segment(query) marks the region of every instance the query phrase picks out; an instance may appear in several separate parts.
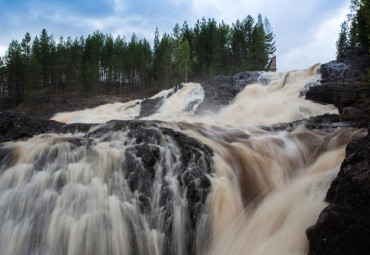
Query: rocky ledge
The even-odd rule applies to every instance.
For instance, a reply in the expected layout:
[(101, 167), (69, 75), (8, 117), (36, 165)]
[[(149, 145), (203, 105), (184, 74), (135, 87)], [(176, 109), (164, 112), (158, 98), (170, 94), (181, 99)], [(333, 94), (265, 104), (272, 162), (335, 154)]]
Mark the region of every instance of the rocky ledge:
[(306, 99), (323, 104), (334, 104), (342, 115), (343, 121), (348, 122), (370, 122), (370, 86), (366, 84), (366, 74), (367, 70), (370, 66), (370, 58), (366, 56), (365, 51), (359, 48), (353, 48), (344, 51), (342, 55), (337, 60), (321, 65), (321, 71), (322, 75), (321, 80), (321, 85), (312, 87), (308, 91), (306, 95)]
[(26, 139), (38, 134), (46, 133), (51, 132), (61, 132), (64, 124), (56, 121), (39, 119), (34, 119), (22, 114), (10, 112), (0, 112), (0, 143), (15, 140)]
[[(346, 157), (342, 164), (338, 175), (331, 185), (326, 195), (326, 200), (329, 204), (321, 213), (315, 225), (311, 226), (306, 232), (309, 241), (310, 255), (347, 255), (351, 254), (362, 255), (369, 254), (370, 248), (370, 163), (370, 129), (366, 137), (354, 139), (346, 148)], [(334, 127), (342, 125), (360, 128), (370, 128), (370, 85), (366, 85), (366, 71), (370, 66), (370, 62), (364, 51), (360, 49), (348, 49), (335, 61), (322, 65), (322, 78), (320, 86), (311, 87), (306, 95), (306, 99), (321, 103), (334, 104), (340, 111), (340, 115), (324, 115), (305, 120), (305, 125), (311, 128), (319, 128), (330, 125)]]
[(362, 255), (369, 254), (370, 248), (370, 169), (370, 136), (368, 132), (367, 137), (355, 139), (346, 147), (346, 157), (341, 166), (340, 172), (332, 184), (326, 195), (326, 200), (330, 204), (321, 213), (316, 224), (306, 231), (310, 246), (310, 255), (328, 255), (332, 254), (341, 255), (347, 255), (351, 254)]

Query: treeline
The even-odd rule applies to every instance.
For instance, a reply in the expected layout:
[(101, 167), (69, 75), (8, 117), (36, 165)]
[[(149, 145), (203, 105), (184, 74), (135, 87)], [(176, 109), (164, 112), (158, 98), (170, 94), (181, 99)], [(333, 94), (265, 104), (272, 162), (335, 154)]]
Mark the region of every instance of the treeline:
[(340, 56), (344, 49), (351, 47), (362, 47), (366, 52), (370, 54), (370, 0), (351, 0), (351, 7), (350, 5), (351, 12), (347, 16), (347, 20), (341, 24), (341, 30), (336, 44), (337, 50), (337, 56)]
[(0, 59), (0, 109), (14, 107), (21, 103), (25, 99), (30, 99), (41, 90), (47, 90), (54, 93), (65, 93), (89, 95), (109, 94), (121, 96), (124, 91), (143, 90), (150, 88), (156, 88), (160, 89), (182, 82), (203, 80), (211, 76), (221, 74), (231, 74), (246, 70), (264, 70), (275, 51), (274, 35), (269, 20), (259, 15), (256, 22), (250, 15), (242, 20), (238, 20), (230, 26), (223, 22), (218, 23), (213, 19), (207, 19), (198, 20), (192, 29), (185, 21), (181, 27), (176, 23), (171, 34), (164, 33), (161, 37), (157, 28), (152, 48), (145, 38), (139, 40), (134, 33), (129, 41), (123, 37), (104, 34), (98, 31), (88, 36), (73, 39), (61, 37), (58, 42), (45, 29), (32, 40), (31, 35), (27, 33), (21, 42), (13, 40), (10, 44), (5, 56)]

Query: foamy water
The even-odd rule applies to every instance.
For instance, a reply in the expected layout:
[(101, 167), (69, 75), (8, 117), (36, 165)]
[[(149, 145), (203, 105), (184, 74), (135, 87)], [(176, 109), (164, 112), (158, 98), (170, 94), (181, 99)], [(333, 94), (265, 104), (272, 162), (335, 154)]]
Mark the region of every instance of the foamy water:
[[(234, 101), (220, 111), (201, 116), (195, 115), (196, 108), (204, 98), (204, 93), (202, 88), (199, 84), (189, 83), (168, 98), (167, 97), (171, 90), (165, 90), (151, 97), (156, 98), (161, 97), (166, 98), (159, 110), (154, 115), (142, 119), (151, 120), (160, 120), (172, 122), (200, 122), (212, 125), (232, 126), (239, 127), (262, 125), (269, 125), (290, 122), (327, 113), (338, 113), (337, 109), (331, 105), (322, 105), (306, 100), (299, 95), (306, 85), (320, 79), (320, 75), (317, 71), (319, 66), (314, 66), (307, 70), (275, 74), (263, 73), (262, 76), (267, 76), (273, 80), (267, 85), (257, 83), (246, 86), (244, 90), (238, 94)], [(116, 119), (130, 120), (139, 117), (140, 111), (140, 100), (136, 100), (126, 103), (119, 103), (103, 105), (95, 108), (74, 112), (56, 114), (52, 119), (58, 121), (66, 123), (84, 122), (87, 123), (103, 123), (109, 120)], [(186, 108), (191, 105), (191, 109)]]
[[(196, 114), (196, 109), (204, 99), (204, 91), (200, 84), (189, 83), (175, 93), (171, 90), (163, 91), (151, 98), (163, 97), (163, 103), (156, 113), (143, 119), (160, 121), (151, 126), (143, 141), (131, 136), (129, 127), (116, 130), (109, 129), (109, 124), (95, 127), (89, 137), (82, 133), (74, 134), (50, 134), (35, 136), (27, 141), (4, 143), (0, 148), (7, 156), (1, 160), (0, 171), (0, 254), (196, 254), (299, 255), (308, 254), (308, 243), (305, 233), (306, 228), (315, 223), (321, 210), (326, 206), (324, 199), (326, 191), (337, 174), (345, 154), (345, 147), (353, 137), (362, 136), (366, 131), (347, 128), (340, 128), (328, 130), (308, 130), (301, 126), (291, 132), (283, 131), (275, 132), (262, 130), (256, 126), (289, 122), (326, 113), (338, 113), (333, 106), (316, 104), (298, 96), (306, 85), (319, 80), (318, 65), (307, 70), (273, 74), (262, 73), (272, 79), (268, 85), (252, 84), (245, 87), (230, 104), (218, 111), (201, 116)], [(183, 168), (180, 158), (182, 152), (180, 146), (164, 132), (168, 128), (193, 138), (210, 147), (214, 154), (212, 161), (212, 173), (204, 173), (212, 184), (204, 207), (197, 218), (196, 231), (189, 236), (190, 221), (187, 192), (178, 180), (180, 176), (191, 170)], [(131, 120), (139, 118), (141, 99), (129, 102), (104, 105), (91, 109), (67, 113), (56, 114), (52, 119), (67, 123), (83, 122), (88, 123), (104, 123), (110, 120)], [(156, 151), (157, 158), (150, 171), (143, 156), (137, 156), (137, 146), (144, 146), (145, 150)], [(205, 155), (200, 150), (191, 158), (188, 167), (201, 165), (201, 172), (207, 168)], [(143, 177), (149, 170), (154, 181), (150, 187)], [(94, 132), (100, 128), (107, 128), (103, 136), (94, 136)], [(170, 194), (164, 207), (163, 193)], [(194, 241), (194, 247), (188, 247), (190, 239)], [(194, 185), (200, 189), (202, 184), (195, 181)], [(142, 208), (150, 208), (150, 215)], [(170, 221), (171, 231), (167, 230)]]

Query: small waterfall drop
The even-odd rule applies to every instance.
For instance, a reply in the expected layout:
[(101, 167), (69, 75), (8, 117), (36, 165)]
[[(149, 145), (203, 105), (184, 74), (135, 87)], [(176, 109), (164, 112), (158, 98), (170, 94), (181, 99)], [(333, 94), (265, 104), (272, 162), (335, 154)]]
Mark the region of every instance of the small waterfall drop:
[(337, 174), (345, 153), (345, 146), (355, 137), (366, 135), (366, 131), (346, 127), (311, 130), (299, 125), (289, 130), (275, 130), (271, 125), (290, 122), (327, 113), (338, 113), (335, 107), (306, 101), (300, 94), (305, 86), (320, 79), (317, 65), (307, 70), (284, 73), (261, 73), (257, 82), (240, 87), (240, 83), (235, 83), (233, 89), (240, 91), (233, 100), (216, 111), (198, 113), (197, 108), (206, 99), (202, 84), (189, 83), (159, 93), (146, 102), (155, 102), (154, 114), (141, 115), (145, 100), (111, 104), (74, 112), (56, 114), (52, 119), (66, 123), (96, 123), (83, 132), (79, 131), (63, 134), (42, 134), (27, 140), (0, 144), (0, 254), (118, 254), (236, 254), (259, 255), (266, 254), (283, 255), (288, 254), (303, 255), (308, 253), (308, 242), (305, 235), (306, 228), (313, 224), (325, 206), (324, 197), (326, 191)]

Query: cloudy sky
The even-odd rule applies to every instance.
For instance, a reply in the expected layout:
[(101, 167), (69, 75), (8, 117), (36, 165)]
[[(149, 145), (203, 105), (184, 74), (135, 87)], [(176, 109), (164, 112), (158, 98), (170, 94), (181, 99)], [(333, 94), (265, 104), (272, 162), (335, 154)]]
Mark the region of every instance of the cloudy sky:
[(349, 10), (349, 0), (197, 0), (40, 0), (0, 0), (0, 56), (4, 56), (10, 42), (13, 38), (21, 41), (26, 32), (30, 32), (33, 39), (45, 27), (49, 34), (53, 34), (57, 42), (60, 36), (67, 37), (86, 36), (97, 30), (108, 34), (124, 36), (129, 39), (134, 31), (139, 38), (145, 37), (151, 42), (153, 41), (155, 28), (158, 27), (160, 33), (171, 32), (173, 27), (177, 23), (181, 25), (186, 20), (190, 26), (194, 25), (197, 19), (205, 18), (214, 18), (219, 22), (224, 21), (230, 25), (238, 19), (242, 20), (249, 14), (257, 19), (258, 12), (269, 19), (276, 37), (277, 59), (278, 71), (283, 71), (306, 68), (318, 62), (325, 63), (335, 58), (335, 44), (341, 24)]

